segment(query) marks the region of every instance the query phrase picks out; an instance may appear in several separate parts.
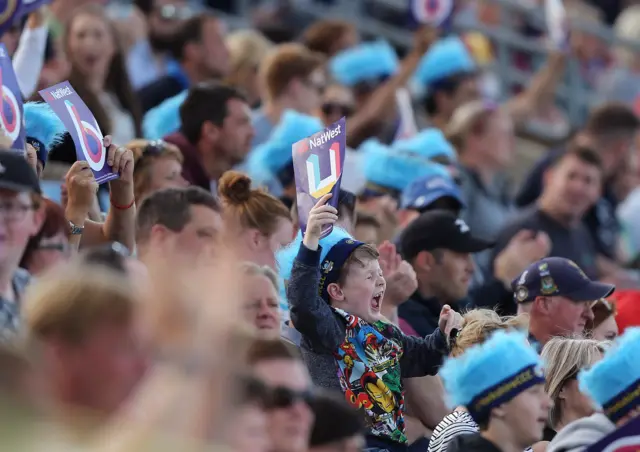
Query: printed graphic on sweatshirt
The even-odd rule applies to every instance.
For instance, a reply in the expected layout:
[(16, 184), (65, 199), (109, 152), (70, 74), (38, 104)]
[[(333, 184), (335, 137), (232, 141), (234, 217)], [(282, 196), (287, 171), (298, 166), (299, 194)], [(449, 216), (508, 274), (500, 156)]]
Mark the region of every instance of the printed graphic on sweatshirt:
[(383, 437), (396, 442), (407, 443), (404, 418), (404, 393), (401, 383), (400, 360), (402, 356), (402, 348), (400, 344), (386, 337), (389, 326), (383, 322), (372, 324), (338, 309), (333, 310), (347, 321), (345, 339), (334, 354), (336, 358), (340, 383), (349, 404), (364, 411), (369, 433), (379, 437)]

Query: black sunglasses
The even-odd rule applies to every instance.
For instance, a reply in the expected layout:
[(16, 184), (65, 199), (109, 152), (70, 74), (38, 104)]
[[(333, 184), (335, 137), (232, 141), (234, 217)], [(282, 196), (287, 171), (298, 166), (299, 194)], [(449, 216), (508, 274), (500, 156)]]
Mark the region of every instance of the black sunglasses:
[(280, 386), (271, 387), (255, 377), (243, 376), (240, 379), (241, 400), (245, 402), (257, 402), (267, 410), (280, 409), (288, 408), (298, 402), (303, 402), (309, 404), (315, 399), (312, 390), (298, 391)]
[(347, 117), (351, 116), (354, 112), (354, 108), (351, 106), (338, 103), (331, 102), (327, 102), (321, 105), (321, 109), (323, 114), (327, 115), (336, 114), (341, 117)]

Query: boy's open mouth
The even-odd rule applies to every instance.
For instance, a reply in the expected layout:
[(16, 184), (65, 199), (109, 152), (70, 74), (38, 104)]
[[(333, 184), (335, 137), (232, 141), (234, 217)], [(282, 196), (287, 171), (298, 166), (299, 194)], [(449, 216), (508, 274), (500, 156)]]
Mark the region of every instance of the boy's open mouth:
[(385, 291), (380, 291), (373, 296), (371, 304), (371, 308), (376, 312), (380, 311), (381, 304), (384, 292)]

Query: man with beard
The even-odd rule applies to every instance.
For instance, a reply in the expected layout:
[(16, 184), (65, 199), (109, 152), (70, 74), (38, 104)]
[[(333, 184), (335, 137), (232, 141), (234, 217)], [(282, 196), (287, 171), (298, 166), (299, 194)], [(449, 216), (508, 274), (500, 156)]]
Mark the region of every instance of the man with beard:
[(230, 68), (230, 57), (224, 40), (225, 30), (223, 22), (211, 14), (203, 13), (189, 19), (181, 25), (173, 41), (174, 51), (177, 63), (162, 77), (138, 91), (138, 95), (144, 112), (160, 104), (165, 100), (182, 92), (193, 85), (214, 80), (220, 80), (226, 76)]
[(128, 55), (127, 64), (133, 89), (140, 89), (152, 83), (166, 75), (179, 66), (171, 54), (173, 42), (181, 26), (189, 16), (190, 11), (185, 0), (134, 0), (134, 4), (144, 17), (147, 29), (147, 39), (141, 39), (135, 43)]

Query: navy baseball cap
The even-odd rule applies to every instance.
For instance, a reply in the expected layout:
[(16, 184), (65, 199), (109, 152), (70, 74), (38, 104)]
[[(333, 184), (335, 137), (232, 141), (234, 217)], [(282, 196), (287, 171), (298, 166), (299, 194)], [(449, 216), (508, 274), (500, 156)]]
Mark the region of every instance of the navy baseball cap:
[(460, 188), (451, 176), (447, 169), (442, 165), (435, 163), (433, 165), (433, 171), (409, 184), (402, 193), (400, 205), (401, 209), (409, 209), (421, 211), (439, 199), (447, 197), (457, 203), (459, 208), (466, 207), (461, 194)]
[(512, 283), (512, 289), (514, 293), (514, 300), (519, 303), (532, 301), (539, 296), (560, 296), (568, 298), (576, 302), (588, 302), (607, 297), (615, 291), (615, 285), (592, 281), (576, 263), (568, 259), (557, 257), (549, 257), (533, 263), (516, 279)]

